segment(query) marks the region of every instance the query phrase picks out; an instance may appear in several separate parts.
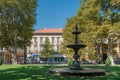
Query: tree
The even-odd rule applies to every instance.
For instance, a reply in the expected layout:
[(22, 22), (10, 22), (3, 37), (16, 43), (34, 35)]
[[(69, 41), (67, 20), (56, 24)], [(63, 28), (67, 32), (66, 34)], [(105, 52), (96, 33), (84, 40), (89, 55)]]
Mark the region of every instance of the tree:
[[(119, 30), (120, 24), (120, 1), (118, 0), (81, 0), (80, 9), (79, 7), (77, 14), (72, 17), (68, 19), (67, 18), (67, 23), (66, 23), (63, 35), (64, 41), (64, 45), (62, 46), (66, 46), (66, 44), (68, 44), (74, 41), (72, 41), (72, 40), (74, 36), (71, 36), (71, 32), (73, 31), (75, 25), (78, 24), (80, 31), (82, 32), (80, 36), (79, 37), (79, 42), (84, 42), (89, 47), (88, 43), (89, 45), (91, 42), (94, 46), (90, 47), (94, 49), (98, 44), (97, 42), (100, 40), (101, 42), (99, 44), (100, 45), (104, 44), (103, 43), (103, 39), (107, 39), (108, 41), (109, 49), (108, 47), (109, 55), (109, 56), (112, 55), (112, 51), (110, 50), (114, 50), (112, 48), (112, 43), (118, 40), (119, 40), (120, 36), (119, 37), (120, 28)], [(112, 59), (111, 60), (113, 63)]]
[(42, 45), (42, 48), (41, 53), (45, 58), (52, 57), (53, 52), (53, 48), (51, 44), (50, 43), (49, 39), (46, 39), (45, 43)]
[[(76, 24), (77, 24), (80, 30), (79, 31), (83, 32), (78, 36), (79, 38), (79, 42), (81, 42), (85, 43), (86, 41), (86, 45), (92, 42), (91, 41), (95, 42), (93, 40), (93, 35), (92, 37), (93, 33), (93, 31), (97, 28), (94, 28), (94, 26), (95, 24), (100, 24), (98, 23), (99, 21), (99, 20), (100, 19), (95, 17), (99, 15), (97, 15), (98, 8), (96, 7), (95, 6), (94, 9), (91, 9), (89, 8), (93, 8), (93, 6), (92, 7), (90, 3), (90, 5), (85, 5), (85, 1), (84, 3), (81, 3), (80, 9), (79, 9), (77, 14), (71, 18), (67, 19), (67, 21), (63, 34), (64, 41), (64, 45), (62, 46), (67, 46), (65, 45), (73, 43), (73, 37), (75, 36), (71, 36), (71, 32), (73, 31)], [(92, 15), (93, 15), (94, 18), (92, 19), (96, 19), (96, 21), (98, 21), (98, 22), (96, 22), (94, 21), (93, 23), (93, 20), (89, 20), (87, 16), (89, 15), (90, 12), (91, 14), (91, 16), (89, 16), (90, 19)], [(91, 13), (93, 12), (91, 11), (93, 10), (96, 14)], [(93, 4), (95, 3), (91, 3)]]
[[(30, 42), (30, 41), (32, 37), (33, 32), (33, 28), (32, 28), (35, 22), (36, 11), (37, 1), (35, 0), (1, 0), (0, 3), (0, 31), (2, 35), (0, 36), (0, 40), (2, 43), (3, 47), (4, 47), (11, 53), (12, 57), (12, 63), (16, 64), (17, 63), (16, 52), (17, 54), (17, 49), (20, 48), (24, 48), (22, 47), (26, 48)], [(26, 50), (25, 48), (24, 50)]]
[(103, 33), (106, 35), (101, 35), (106, 37), (103, 38), (106, 38), (108, 41), (108, 57), (109, 57), (111, 61), (111, 65), (114, 65), (113, 56), (113, 43), (118, 41), (120, 38), (120, 34), (119, 36), (120, 29), (119, 31), (120, 23), (119, 25), (120, 21), (120, 1), (116, 0), (101, 0), (99, 4), (100, 4), (101, 8), (101, 16), (102, 14), (101, 19), (103, 20), (102, 25), (102, 26), (107, 27), (107, 32), (105, 33), (105, 30)]

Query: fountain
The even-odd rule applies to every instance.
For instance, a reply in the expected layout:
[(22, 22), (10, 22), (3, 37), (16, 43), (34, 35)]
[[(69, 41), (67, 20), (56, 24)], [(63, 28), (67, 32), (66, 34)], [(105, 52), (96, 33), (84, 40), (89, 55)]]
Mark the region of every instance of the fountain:
[(78, 34), (82, 33), (79, 31), (78, 32), (78, 28), (76, 24), (75, 31), (72, 32), (73, 35), (75, 35), (75, 40), (74, 44), (67, 45), (68, 48), (72, 48), (74, 51), (75, 52), (73, 56), (74, 60), (71, 67), (69, 68), (57, 68), (49, 70), (50, 75), (51, 74), (64, 75), (70, 75), (85, 76), (98, 76), (105, 75), (105, 70), (101, 69), (97, 69), (85, 68), (81, 68), (80, 65), (80, 61), (78, 60), (80, 56), (79, 57), (78, 50), (81, 48), (85, 48), (86, 46), (86, 45), (82, 43), (78, 43)]
[(80, 56), (78, 54), (78, 50), (81, 48), (85, 48), (87, 46), (81, 43), (78, 43), (78, 34), (82, 33), (79, 31), (78, 32), (78, 28), (76, 24), (75, 31), (74, 31), (71, 33), (75, 35), (75, 40), (74, 44), (67, 45), (68, 48), (72, 48), (73, 49), (75, 53), (73, 57), (74, 59), (73, 63), (70, 69), (75, 70), (82, 70), (82, 68), (80, 66), (80, 62), (78, 60)]

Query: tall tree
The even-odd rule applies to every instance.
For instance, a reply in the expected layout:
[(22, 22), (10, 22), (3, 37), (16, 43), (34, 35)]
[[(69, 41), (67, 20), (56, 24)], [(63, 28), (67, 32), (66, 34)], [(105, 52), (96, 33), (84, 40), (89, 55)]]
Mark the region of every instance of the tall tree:
[(105, 37), (108, 41), (108, 57), (109, 57), (111, 61), (111, 65), (114, 65), (113, 56), (113, 43), (118, 41), (120, 38), (120, 34), (119, 36), (120, 29), (119, 31), (120, 23), (119, 25), (120, 21), (120, 1), (118, 0), (101, 0), (99, 4), (100, 4), (101, 8), (100, 10), (101, 14), (101, 19), (103, 20), (102, 25), (102, 26), (107, 27), (107, 31), (106, 32), (103, 30), (102, 29), (103, 34), (106, 34), (101, 36), (103, 37), (104, 35), (104, 39)]
[[(17, 54), (17, 49), (20, 48), (27, 47), (30, 43), (31, 37), (32, 39), (33, 28), (32, 28), (35, 22), (36, 11), (37, 1), (35, 0), (1, 0), (0, 3), (0, 31), (2, 35), (0, 37), (1, 37), (0, 41), (2, 42), (3, 47), (4, 47), (11, 53), (12, 57), (12, 63), (15, 64), (17, 63), (16, 52)], [(24, 50), (26, 50), (25, 48)]]
[[(113, 42), (118, 40), (119, 38), (119, 34), (118, 34), (120, 31), (119, 29), (120, 25), (120, 1), (118, 0), (81, 0), (80, 8), (79, 8), (77, 13), (71, 18), (67, 19), (67, 21), (64, 31), (63, 35), (64, 41), (64, 47), (66, 44), (70, 44), (68, 43), (73, 42), (72, 40), (73, 36), (71, 36), (71, 33), (75, 24), (78, 24), (80, 31), (82, 32), (80, 36), (79, 35), (80, 42), (85, 42), (88, 46), (89, 48), (90, 46), (87, 44), (92, 43), (94, 46), (92, 47), (94, 50), (95, 45), (96, 47), (98, 43), (97, 42), (100, 42), (102, 45), (102, 43), (104, 43), (99, 41), (103, 41), (103, 39), (107, 39), (108, 41), (109, 48), (108, 52), (109, 51), (109, 56), (111, 55), (112, 57), (112, 51), (110, 51), (110, 50), (114, 50), (112, 48), (112, 44)], [(112, 59), (111, 60), (113, 63)]]

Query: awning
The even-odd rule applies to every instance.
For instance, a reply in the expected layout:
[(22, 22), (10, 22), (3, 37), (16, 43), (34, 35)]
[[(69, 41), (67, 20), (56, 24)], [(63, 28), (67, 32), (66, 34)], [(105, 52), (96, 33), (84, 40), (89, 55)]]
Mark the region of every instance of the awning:
[(37, 57), (38, 55), (39, 54), (36, 53), (32, 54), (32, 56)]

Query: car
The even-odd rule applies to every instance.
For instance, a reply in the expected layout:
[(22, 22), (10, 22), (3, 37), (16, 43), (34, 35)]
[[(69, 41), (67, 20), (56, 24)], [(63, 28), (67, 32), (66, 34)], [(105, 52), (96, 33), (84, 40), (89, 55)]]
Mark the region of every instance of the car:
[(94, 64), (92, 62), (88, 60), (83, 59), (79, 62), (82, 64)]
[(118, 58), (115, 62), (115, 64), (120, 64), (120, 58)]

